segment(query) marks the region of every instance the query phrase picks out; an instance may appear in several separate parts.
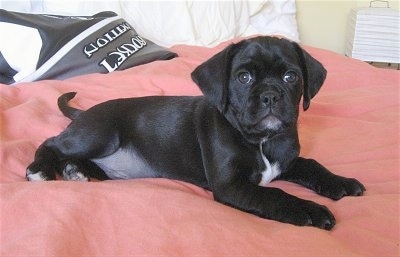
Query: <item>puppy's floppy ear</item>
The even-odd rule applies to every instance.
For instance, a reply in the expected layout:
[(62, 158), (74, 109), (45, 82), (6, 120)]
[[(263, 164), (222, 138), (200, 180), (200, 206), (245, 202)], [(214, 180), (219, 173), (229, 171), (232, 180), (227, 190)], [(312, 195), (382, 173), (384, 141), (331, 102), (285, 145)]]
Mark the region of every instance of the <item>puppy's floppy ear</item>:
[(199, 87), (207, 99), (217, 106), (220, 112), (225, 113), (227, 108), (228, 102), (228, 93), (229, 79), (231, 67), (231, 63), (234, 53), (235, 44), (231, 44), (223, 50), (212, 57), (197, 67), (191, 74), (192, 79)]
[(303, 108), (305, 112), (309, 108), (311, 99), (315, 96), (321, 87), (326, 77), (327, 72), (320, 62), (315, 59), (298, 45), (297, 43), (293, 42), (294, 47), (297, 53), (301, 67), (303, 75), (303, 80), (304, 78), (303, 85), (304, 89), (303, 90)]

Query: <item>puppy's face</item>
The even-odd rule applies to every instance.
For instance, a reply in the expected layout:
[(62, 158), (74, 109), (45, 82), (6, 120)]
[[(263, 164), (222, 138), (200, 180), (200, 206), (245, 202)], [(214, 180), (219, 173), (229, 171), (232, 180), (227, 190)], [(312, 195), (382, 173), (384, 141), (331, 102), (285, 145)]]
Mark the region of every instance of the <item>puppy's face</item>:
[(322, 65), (297, 45), (287, 40), (268, 37), (260, 37), (243, 41), (235, 45), (230, 46), (201, 65), (191, 74), (193, 78), (208, 99), (217, 106), (234, 127), (241, 131), (245, 138), (254, 143), (258, 143), (267, 137), (275, 134), (282, 133), (291, 128), (296, 128), (300, 100), (304, 91), (303, 109), (307, 109), (310, 103), (310, 99), (317, 93), (325, 78), (326, 72)]
[(272, 133), (277, 133), (288, 128), (296, 125), (298, 113), (298, 107), (302, 92), (302, 83), (303, 79), (301, 69), (298, 63), (296, 54), (291, 51), (287, 51), (281, 44), (265, 44), (270, 41), (263, 41), (246, 44), (233, 56), (231, 66), (231, 71), (229, 76), (228, 97), (229, 102), (227, 108), (229, 108), (245, 134), (254, 136), (257, 135), (262, 138)]

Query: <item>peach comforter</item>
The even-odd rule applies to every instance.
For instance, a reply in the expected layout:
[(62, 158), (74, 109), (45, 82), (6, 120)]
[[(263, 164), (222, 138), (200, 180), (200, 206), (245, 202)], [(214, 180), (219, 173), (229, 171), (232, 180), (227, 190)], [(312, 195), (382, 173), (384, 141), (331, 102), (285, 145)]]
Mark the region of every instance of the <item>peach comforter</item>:
[(159, 61), (106, 75), (94, 74), (77, 77), (63, 81), (43, 81), (12, 86), (0, 85), (1, 108), (0, 163), (1, 231), (0, 256), (275, 256), (369, 256), (373, 257), (399, 256), (399, 71), (374, 68), (370, 65), (323, 50), (307, 47), (308, 51), (325, 65), (328, 71), (327, 81), (306, 112), (300, 114), (299, 127), (303, 156), (315, 158), (335, 173), (359, 179), (368, 189), (363, 197), (347, 197), (339, 201), (331, 201), (295, 184), (278, 181), (270, 183), (270, 187), (279, 187), (292, 194), (328, 206), (336, 216), (337, 225), (331, 232), (309, 227), (300, 227), (259, 218), (212, 201), (212, 194), (191, 184), (163, 179), (146, 179), (82, 183), (59, 181), (30, 183), (25, 181), (25, 167), (32, 161), (35, 149), (43, 140), (60, 132), (70, 122), (57, 109), (56, 100), (63, 92), (78, 91), (72, 105), (85, 109), (107, 99), (148, 95), (196, 95), (201, 93), (190, 79), (190, 72), (199, 64), (228, 44), (224, 43), (212, 49), (190, 46), (176, 46), (172, 48), (180, 57), (167, 61)]

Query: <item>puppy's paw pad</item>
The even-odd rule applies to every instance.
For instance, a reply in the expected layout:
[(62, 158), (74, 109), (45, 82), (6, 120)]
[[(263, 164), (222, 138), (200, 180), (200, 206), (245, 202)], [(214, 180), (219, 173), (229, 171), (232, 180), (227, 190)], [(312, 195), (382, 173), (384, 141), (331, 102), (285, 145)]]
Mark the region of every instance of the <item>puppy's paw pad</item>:
[(65, 167), (62, 172), (64, 180), (73, 181), (89, 181), (89, 178), (86, 176), (81, 172), (79, 170), (78, 166), (75, 165), (71, 163), (69, 163), (65, 165)]

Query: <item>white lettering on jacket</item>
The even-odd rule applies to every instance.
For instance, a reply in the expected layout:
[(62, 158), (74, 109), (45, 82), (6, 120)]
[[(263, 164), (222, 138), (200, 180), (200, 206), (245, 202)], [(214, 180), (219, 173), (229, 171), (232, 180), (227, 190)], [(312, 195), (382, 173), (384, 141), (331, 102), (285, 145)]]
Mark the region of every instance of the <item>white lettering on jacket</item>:
[(115, 27), (111, 30), (103, 35), (102, 37), (98, 38), (97, 38), (95, 42), (92, 42), (84, 46), (83, 51), (87, 57), (87, 58), (91, 58), (91, 56), (101, 48), (104, 47), (126, 32), (132, 29), (129, 24), (125, 22), (125, 23), (120, 24)]
[(106, 68), (108, 72), (110, 72), (114, 71), (119, 67), (121, 66), (124, 61), (125, 61), (132, 55), (147, 45), (147, 42), (142, 38), (138, 35), (135, 35), (137, 36), (131, 38), (131, 43), (126, 43), (116, 48), (116, 51), (111, 52), (106, 55), (108, 56), (104, 58), (99, 64)]

